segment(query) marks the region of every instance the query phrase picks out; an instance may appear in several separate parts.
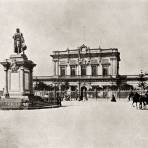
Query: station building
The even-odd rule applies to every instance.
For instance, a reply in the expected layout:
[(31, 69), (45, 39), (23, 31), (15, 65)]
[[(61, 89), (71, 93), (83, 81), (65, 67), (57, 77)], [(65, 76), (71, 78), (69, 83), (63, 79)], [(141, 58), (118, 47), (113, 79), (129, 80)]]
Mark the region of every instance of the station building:
[[(104, 49), (100, 47), (96, 48), (91, 48), (83, 44), (83, 45), (75, 49), (70, 49), (53, 51), (51, 55), (54, 69), (54, 75), (52, 76), (35, 76), (33, 77), (34, 85), (36, 84), (40, 81), (47, 84), (51, 84), (58, 87), (59, 88), (59, 92), (63, 92), (62, 90), (62, 86), (66, 85), (66, 82), (68, 82), (69, 88), (72, 91), (74, 98), (76, 94), (79, 94), (80, 99), (82, 95), (83, 97), (83, 92), (89, 91), (87, 93), (89, 98), (99, 98), (97, 97), (104, 98), (111, 97), (113, 93), (117, 96), (128, 98), (127, 97), (132, 88), (140, 89), (138, 85), (141, 81), (141, 79), (140, 75), (120, 75), (119, 73), (120, 57), (120, 53), (117, 48), (112, 48)], [(148, 82), (148, 74), (144, 74), (143, 80), (144, 84)], [(146, 84), (146, 89), (148, 89), (147, 85)], [(75, 92), (78, 91), (78, 93)]]
[(97, 87), (101, 87), (102, 88), (113, 85), (116, 85), (117, 79), (119, 74), (119, 70), (120, 54), (117, 48), (102, 49), (101, 47), (97, 48), (90, 48), (87, 46), (83, 44), (83, 45), (79, 47), (76, 49), (69, 49), (62, 51), (53, 51), (53, 52), (50, 56), (52, 57), (52, 61), (54, 65), (54, 76), (48, 77), (39, 77), (37, 78), (45, 82), (46, 80), (55, 83), (57, 83), (59, 86), (66, 82), (68, 82), (70, 87), (72, 91), (75, 91), (76, 89), (81, 90), (82, 87), (86, 89), (86, 90), (93, 89)]

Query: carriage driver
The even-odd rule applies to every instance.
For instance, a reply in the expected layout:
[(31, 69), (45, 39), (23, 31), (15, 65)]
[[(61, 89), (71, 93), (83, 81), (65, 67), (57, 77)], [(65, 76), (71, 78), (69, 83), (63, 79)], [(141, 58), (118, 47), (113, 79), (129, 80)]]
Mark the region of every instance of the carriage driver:
[(18, 29), (17, 27), (16, 32), (13, 36), (14, 42), (14, 52), (16, 53), (20, 53), (21, 51), (21, 49), (19, 49), (17, 49), (17, 40), (20, 44), (20, 47), (22, 48), (23, 43), (24, 45), (24, 38), (22, 32), (21, 34), (19, 27)]

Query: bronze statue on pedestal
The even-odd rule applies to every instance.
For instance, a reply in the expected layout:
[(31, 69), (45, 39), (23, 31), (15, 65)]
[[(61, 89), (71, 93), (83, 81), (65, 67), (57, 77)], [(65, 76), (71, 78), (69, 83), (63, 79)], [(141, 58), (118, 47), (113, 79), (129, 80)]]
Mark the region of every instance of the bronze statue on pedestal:
[(20, 54), (22, 51), (24, 55), (24, 50), (28, 49), (27, 48), (27, 46), (26, 46), (24, 38), (22, 32), (21, 34), (19, 27), (18, 29), (17, 27), (16, 32), (13, 36), (14, 42), (14, 52), (18, 54)]

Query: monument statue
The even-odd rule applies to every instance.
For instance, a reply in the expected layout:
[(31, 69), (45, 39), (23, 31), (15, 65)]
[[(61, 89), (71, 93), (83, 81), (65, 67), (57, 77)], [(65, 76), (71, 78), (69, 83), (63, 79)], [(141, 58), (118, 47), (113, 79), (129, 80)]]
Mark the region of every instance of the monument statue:
[[(1, 65), (3, 65), (5, 74), (5, 85), (4, 92), (2, 96), (0, 96), (0, 109), (24, 109), (41, 108), (45, 106), (50, 106), (55, 105), (60, 106), (61, 104), (60, 99), (56, 97), (55, 96), (54, 101), (43, 101), (44, 98), (39, 97), (34, 95), (33, 84), (33, 69), (36, 65), (34, 62), (28, 59), (24, 52), (27, 48), (25, 44), (24, 38), (22, 33), (21, 33), (19, 28), (17, 28), (15, 33), (13, 37), (14, 41), (14, 52), (17, 54), (11, 54), (10, 57), (0, 62)], [(49, 96), (48, 99), (50, 99)]]
[(21, 34), (19, 27), (18, 29), (17, 27), (16, 32), (13, 36), (14, 42), (14, 52), (18, 54), (20, 54), (22, 51), (24, 54), (24, 50), (28, 49), (27, 48), (26, 44), (25, 46), (25, 42), (22, 32)]

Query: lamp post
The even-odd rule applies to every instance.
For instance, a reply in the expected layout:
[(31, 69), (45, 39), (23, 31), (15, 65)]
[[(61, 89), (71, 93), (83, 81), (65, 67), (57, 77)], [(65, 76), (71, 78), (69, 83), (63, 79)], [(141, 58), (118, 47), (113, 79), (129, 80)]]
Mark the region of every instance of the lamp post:
[[(111, 80), (112, 90), (110, 91), (112, 91), (111, 95), (111, 99), (113, 95), (113, 57), (112, 59), (112, 68), (111, 66), (112, 70)], [(112, 51), (112, 56), (113, 54), (113, 49)]]
[[(58, 83), (57, 81), (58, 85), (58, 95), (59, 95), (60, 91), (59, 86), (59, 50), (58, 53)], [(58, 96), (56, 96), (58, 97), (60, 96)]]
[(55, 81), (54, 88), (54, 100), (56, 97), (56, 83)]
[(80, 75), (81, 65), (80, 67), (81, 63), (80, 50), (81, 50), (79, 46), (78, 51), (78, 87), (79, 91), (78, 89), (79, 95), (78, 94), (79, 100), (80, 101), (81, 100), (80, 95)]
[(141, 96), (143, 93), (144, 88), (145, 89), (146, 82), (145, 84), (145, 75), (141, 69), (141, 73), (139, 75), (139, 84), (138, 85), (141, 89)]
[(79, 79), (78, 83), (78, 87), (79, 91), (78, 89), (79, 94), (78, 96), (79, 98), (79, 102), (81, 98), (80, 97), (80, 70), (81, 66), (80, 68), (81, 63), (78, 59), (78, 67), (79, 65), (78, 70), (78, 81)]

